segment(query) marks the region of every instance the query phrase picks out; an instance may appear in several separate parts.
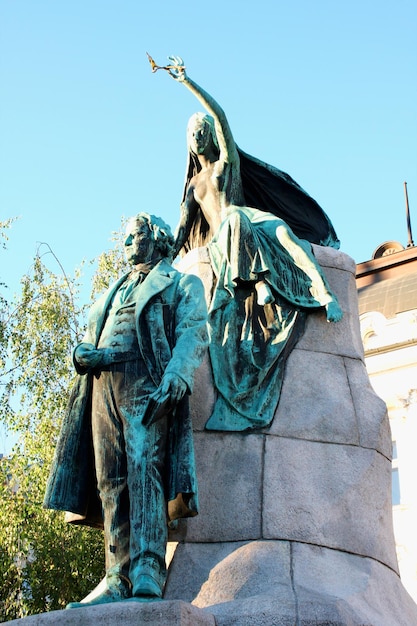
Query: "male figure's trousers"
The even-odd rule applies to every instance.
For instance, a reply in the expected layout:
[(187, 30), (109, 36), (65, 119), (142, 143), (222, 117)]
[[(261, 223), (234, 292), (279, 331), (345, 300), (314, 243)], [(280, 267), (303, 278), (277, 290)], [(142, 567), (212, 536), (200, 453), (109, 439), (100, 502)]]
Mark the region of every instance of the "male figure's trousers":
[(98, 487), (103, 509), (106, 559), (106, 573), (108, 584), (118, 580), (132, 583), (131, 594), (135, 596), (135, 584), (143, 573), (152, 577), (162, 591), (166, 577), (165, 556), (167, 537), (167, 508), (165, 492), (165, 462), (167, 443), (168, 419), (164, 417), (155, 423), (145, 427), (141, 421), (147, 406), (148, 396), (157, 388), (148, 373), (142, 360), (135, 360), (112, 364), (96, 372), (94, 377), (92, 399), (92, 434)]

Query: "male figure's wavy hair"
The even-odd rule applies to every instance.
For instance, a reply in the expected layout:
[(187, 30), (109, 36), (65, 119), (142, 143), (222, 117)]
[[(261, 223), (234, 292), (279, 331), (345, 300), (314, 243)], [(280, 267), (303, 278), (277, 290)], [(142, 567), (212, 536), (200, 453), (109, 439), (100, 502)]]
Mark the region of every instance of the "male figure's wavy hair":
[(174, 238), (170, 226), (167, 224), (160, 218), (156, 216), (145, 212), (142, 212), (133, 217), (129, 221), (133, 220), (139, 222), (146, 223), (151, 231), (155, 245), (155, 249), (162, 257), (166, 257), (172, 259), (174, 247)]

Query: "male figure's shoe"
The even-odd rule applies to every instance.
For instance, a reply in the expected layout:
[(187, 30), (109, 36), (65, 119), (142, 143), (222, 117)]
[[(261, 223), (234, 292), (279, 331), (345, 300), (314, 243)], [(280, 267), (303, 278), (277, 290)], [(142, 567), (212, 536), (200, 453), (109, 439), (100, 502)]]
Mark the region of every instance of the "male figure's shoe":
[(106, 589), (91, 600), (86, 602), (72, 602), (66, 605), (66, 609), (78, 608), (82, 608), (97, 605), (118, 602), (131, 598), (131, 590), (129, 585), (122, 580), (118, 580), (117, 583), (108, 584)]
[(137, 577), (135, 582), (132, 594), (135, 597), (162, 598), (162, 590), (160, 586), (156, 580), (152, 576), (148, 574), (142, 574)]

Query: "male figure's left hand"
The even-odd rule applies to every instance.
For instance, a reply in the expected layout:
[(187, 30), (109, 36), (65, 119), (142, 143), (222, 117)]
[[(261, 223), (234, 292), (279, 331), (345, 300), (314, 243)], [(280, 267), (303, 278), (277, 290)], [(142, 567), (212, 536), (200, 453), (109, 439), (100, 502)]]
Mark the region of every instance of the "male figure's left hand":
[(163, 378), (160, 385), (154, 393), (150, 395), (147, 408), (143, 417), (143, 425), (149, 426), (165, 416), (183, 397), (187, 390), (187, 385), (180, 377), (174, 374), (166, 374)]
[(155, 402), (165, 401), (166, 397), (169, 396), (173, 405), (177, 404), (184, 396), (187, 390), (187, 386), (185, 382), (181, 377), (174, 374), (167, 374), (163, 376), (160, 386), (151, 396)]

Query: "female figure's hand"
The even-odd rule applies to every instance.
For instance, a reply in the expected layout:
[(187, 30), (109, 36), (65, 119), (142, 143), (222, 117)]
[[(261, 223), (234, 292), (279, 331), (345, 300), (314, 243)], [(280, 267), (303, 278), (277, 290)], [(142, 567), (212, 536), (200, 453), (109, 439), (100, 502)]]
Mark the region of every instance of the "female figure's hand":
[(180, 82), (182, 82), (186, 79), (185, 67), (184, 63), (181, 57), (177, 56), (169, 56), (168, 58), (171, 64), (165, 66), (161, 66), (157, 65), (153, 58), (147, 53), (146, 53), (152, 69), (152, 72), (156, 72), (157, 70), (162, 69), (168, 71), (171, 77)]
[(183, 82), (187, 76), (186, 75), (184, 62), (182, 58), (178, 56), (169, 56), (168, 58), (171, 63), (170, 65), (166, 66), (169, 73), (171, 77), (180, 82)]

